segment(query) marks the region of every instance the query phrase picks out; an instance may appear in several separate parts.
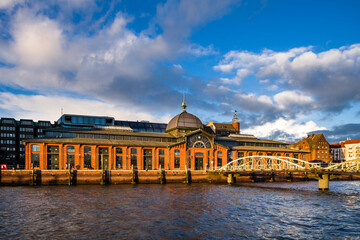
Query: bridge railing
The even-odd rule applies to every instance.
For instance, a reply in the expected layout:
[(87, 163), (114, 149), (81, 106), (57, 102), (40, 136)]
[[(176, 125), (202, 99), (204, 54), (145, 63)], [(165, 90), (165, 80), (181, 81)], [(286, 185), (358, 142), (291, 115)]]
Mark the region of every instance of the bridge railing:
[(359, 171), (360, 169), (360, 159), (356, 159), (354, 160), (350, 160), (340, 163), (336, 164), (332, 164), (325, 168), (323, 169), (332, 170), (342, 170), (355, 171)]
[(321, 167), (320, 163), (311, 163), (300, 159), (288, 157), (270, 156), (249, 156), (247, 157), (243, 157), (232, 161), (218, 169), (218, 171), (243, 171), (266, 170), (290, 170), (317, 169)]

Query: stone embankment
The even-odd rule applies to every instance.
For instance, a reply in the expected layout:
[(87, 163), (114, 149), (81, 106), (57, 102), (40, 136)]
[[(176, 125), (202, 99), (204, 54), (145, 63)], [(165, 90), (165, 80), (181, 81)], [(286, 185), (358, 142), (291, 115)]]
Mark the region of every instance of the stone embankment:
[[(227, 183), (227, 176), (211, 171), (204, 171), (164, 170), (113, 170), (109, 171), (95, 170), (0, 170), (0, 185), (32, 185), (36, 186), (43, 185), (73, 185), (96, 184), (154, 184), (177, 183)], [(303, 173), (290, 172), (288, 173), (248, 173), (234, 176), (234, 183), (247, 182), (280, 182), (303, 181), (311, 180)], [(360, 180), (360, 175), (340, 175), (337, 180)]]

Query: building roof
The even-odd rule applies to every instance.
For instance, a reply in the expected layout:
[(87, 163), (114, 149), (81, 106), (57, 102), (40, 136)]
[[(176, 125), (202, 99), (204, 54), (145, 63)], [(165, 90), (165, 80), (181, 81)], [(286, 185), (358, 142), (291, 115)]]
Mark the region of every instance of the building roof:
[(79, 129), (61, 128), (53, 128), (46, 131), (48, 131), (53, 132), (51, 131), (61, 132), (63, 131), (77, 133), (81, 133), (100, 134), (119, 135), (132, 136), (140, 136), (147, 137), (145, 136), (154, 137), (163, 137), (175, 139), (175, 137), (167, 133), (146, 132), (134, 132), (128, 131), (121, 129), (106, 129), (108, 128), (102, 129), (85, 129), (77, 128)]
[(319, 134), (314, 134), (308, 135), (308, 137), (304, 139), (309, 143), (310, 149), (314, 149), (316, 146), (316, 145), (323, 136), (325, 138), (323, 134), (321, 133)]
[(344, 141), (344, 144), (355, 144), (360, 143), (360, 140), (348, 140)]
[(170, 120), (166, 128), (166, 132), (167, 132), (174, 129), (179, 128), (196, 129), (203, 128), (203, 125), (200, 119), (194, 115), (190, 113), (189, 113), (184, 110), (183, 112), (177, 115)]
[(231, 150), (238, 150), (255, 151), (264, 151), (281, 152), (292, 152), (305, 153), (309, 153), (309, 151), (301, 150), (286, 148), (269, 147), (253, 146), (236, 146), (231, 148), (233, 149)]
[(39, 139), (29, 139), (23, 140), (23, 142), (28, 143), (41, 143), (72, 144), (80, 144), (85, 145), (87, 144), (92, 145), (92, 144), (109, 146), (132, 146), (137, 147), (135, 146), (150, 147), (165, 147), (169, 146), (169, 142), (140, 141), (132, 140), (115, 140), (103, 139), (71, 138), (41, 138)]
[(255, 142), (262, 143), (273, 143), (277, 144), (290, 145), (287, 143), (274, 140), (264, 139), (259, 139), (252, 137), (247, 138), (247, 137), (242, 138), (240, 137), (234, 137), (228, 136), (230, 137), (216, 137), (215, 141), (239, 141), (244, 142), (242, 141), (257, 143)]
[(236, 130), (232, 124), (220, 123), (212, 123), (217, 130), (227, 130), (236, 131)]

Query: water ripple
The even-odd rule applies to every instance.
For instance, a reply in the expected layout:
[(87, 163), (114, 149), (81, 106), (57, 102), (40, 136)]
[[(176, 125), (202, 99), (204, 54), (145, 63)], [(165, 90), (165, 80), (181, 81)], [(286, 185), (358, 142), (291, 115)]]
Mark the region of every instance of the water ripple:
[(360, 182), (330, 182), (331, 191), (324, 193), (318, 191), (316, 181), (306, 183), (262, 183), (238, 185), (180, 184), (155, 185), (82, 186), (4, 187), (0, 187), (0, 239), (155, 239), (360, 239)]

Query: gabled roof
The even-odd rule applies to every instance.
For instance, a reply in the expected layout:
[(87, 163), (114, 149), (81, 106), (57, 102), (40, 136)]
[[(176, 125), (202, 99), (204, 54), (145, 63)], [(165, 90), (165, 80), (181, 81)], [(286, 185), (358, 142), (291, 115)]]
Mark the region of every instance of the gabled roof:
[(185, 136), (189, 136), (195, 134), (199, 132), (201, 132), (208, 136), (212, 138), (215, 138), (215, 136), (206, 131), (205, 131), (202, 129), (198, 129), (193, 131), (192, 131), (186, 134)]
[(308, 142), (308, 143), (310, 147), (310, 149), (314, 149), (315, 148), (317, 143), (319, 142), (321, 138), (324, 138), (326, 140), (323, 134), (321, 133), (319, 134), (314, 134), (308, 135), (308, 137), (304, 139)]

